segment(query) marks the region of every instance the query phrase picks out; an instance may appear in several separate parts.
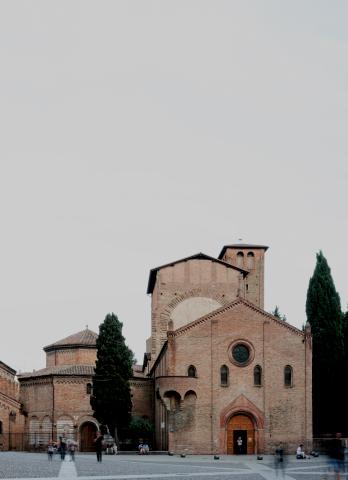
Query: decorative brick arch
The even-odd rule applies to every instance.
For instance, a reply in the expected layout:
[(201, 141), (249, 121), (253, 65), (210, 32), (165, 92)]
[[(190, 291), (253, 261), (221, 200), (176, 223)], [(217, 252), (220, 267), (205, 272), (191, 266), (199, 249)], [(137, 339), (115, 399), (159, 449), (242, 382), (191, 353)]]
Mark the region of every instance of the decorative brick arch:
[(182, 294), (176, 296), (163, 310), (160, 315), (161, 323), (164, 322), (167, 324), (171, 319), (171, 314), (176, 307), (183, 301), (190, 298), (200, 297), (213, 299), (219, 303), (221, 307), (226, 306), (230, 303), (225, 297), (225, 295), (214, 292), (208, 287), (202, 287), (193, 289), (187, 291)]
[(253, 421), (255, 429), (255, 443), (256, 453), (262, 452), (264, 448), (264, 437), (263, 433), (264, 427), (264, 415), (260, 409), (252, 402), (248, 398), (241, 394), (221, 411), (220, 416), (220, 451), (225, 454), (227, 453), (227, 440), (226, 436), (227, 426), (232, 417), (238, 414), (248, 416)]

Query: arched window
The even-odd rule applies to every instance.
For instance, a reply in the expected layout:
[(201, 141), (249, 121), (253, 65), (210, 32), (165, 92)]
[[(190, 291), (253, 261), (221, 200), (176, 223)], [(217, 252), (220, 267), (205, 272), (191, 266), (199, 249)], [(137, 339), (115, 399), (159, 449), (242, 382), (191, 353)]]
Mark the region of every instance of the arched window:
[(91, 383), (87, 383), (86, 388), (86, 393), (89, 395), (93, 394), (92, 393), (92, 385)]
[(262, 369), (260, 365), (256, 365), (254, 369), (254, 385), (257, 386), (261, 386), (262, 384)]
[(252, 252), (248, 252), (247, 257), (247, 269), (251, 270), (252, 269), (254, 268), (254, 253)]
[(292, 387), (293, 385), (293, 371), (291, 366), (290, 365), (286, 365), (284, 369), (284, 386), (288, 387)]
[(241, 268), (245, 267), (244, 266), (244, 253), (240, 251), (237, 254), (237, 266)]
[(221, 386), (228, 386), (229, 380), (229, 370), (227, 366), (226, 365), (222, 365), (220, 369), (220, 382)]
[(0, 434), (4, 433), (3, 432), (3, 424), (1, 420), (0, 422)]
[(197, 375), (196, 368), (192, 365), (191, 364), (188, 368), (188, 377), (196, 377)]

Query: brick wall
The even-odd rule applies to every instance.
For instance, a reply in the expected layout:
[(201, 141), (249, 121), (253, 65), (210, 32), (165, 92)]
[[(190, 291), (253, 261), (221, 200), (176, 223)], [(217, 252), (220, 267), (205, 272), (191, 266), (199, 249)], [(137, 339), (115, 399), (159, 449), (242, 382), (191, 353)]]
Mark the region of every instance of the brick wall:
[[(186, 450), (191, 453), (226, 453), (226, 430), (228, 422), (233, 413), (242, 410), (252, 417), (259, 437), (256, 443), (255, 451), (266, 453), (272, 452), (275, 444), (280, 440), (288, 443), (289, 451), (293, 451), (299, 442), (309, 444), (312, 436), (311, 423), (311, 352), (309, 339), (300, 331), (276, 319), (252, 306), (241, 301), (216, 314), (209, 315), (195, 326), (180, 329), (169, 334), (168, 349), (165, 355), (170, 378), (157, 379), (162, 401), (167, 403), (169, 414), (169, 448), (175, 451)], [(231, 347), (235, 341), (245, 341), (250, 345), (252, 360), (248, 365), (241, 367), (234, 364), (231, 355)], [(284, 387), (284, 369), (285, 365), (291, 365), (293, 372), (293, 387)], [(220, 386), (220, 369), (223, 364), (229, 367), (229, 386)], [(255, 365), (260, 365), (263, 371), (262, 386), (254, 386), (253, 373)], [(175, 401), (168, 402), (165, 395), (174, 396), (170, 391), (178, 393), (180, 405), (175, 408)], [(187, 378), (187, 370), (190, 364), (197, 368), (197, 378)], [(187, 392), (195, 392), (196, 400), (192, 394)]]

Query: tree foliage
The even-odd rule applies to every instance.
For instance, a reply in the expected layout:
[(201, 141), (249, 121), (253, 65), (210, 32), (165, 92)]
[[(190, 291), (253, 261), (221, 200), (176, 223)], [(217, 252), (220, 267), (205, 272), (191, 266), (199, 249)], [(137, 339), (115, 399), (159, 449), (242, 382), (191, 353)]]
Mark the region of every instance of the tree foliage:
[(306, 308), (307, 319), (311, 326), (313, 341), (313, 426), (315, 435), (342, 430), (342, 397), (344, 354), (344, 343), (343, 320), (339, 295), (336, 291), (329, 266), (321, 250), (316, 257), (316, 265), (313, 275), (310, 280), (307, 293)]
[(122, 335), (122, 323), (118, 320), (117, 316), (112, 313), (106, 316), (104, 321), (99, 327), (99, 335), (97, 339), (97, 358), (95, 370), (95, 374), (93, 378), (93, 396), (91, 396), (91, 404), (95, 417), (102, 424), (107, 425), (111, 435), (116, 435), (117, 429), (123, 428), (128, 426), (131, 416), (131, 411), (132, 407), (129, 380), (132, 375), (133, 352), (126, 346), (124, 337)]
[(287, 321), (287, 319), (285, 315), (281, 313), (278, 306), (276, 305), (274, 310), (271, 313), (272, 315), (281, 320), (286, 321)]
[(145, 419), (137, 416), (133, 416), (131, 420), (129, 426), (129, 430), (138, 434), (142, 435), (155, 432), (154, 431), (154, 426), (152, 422), (148, 419)]

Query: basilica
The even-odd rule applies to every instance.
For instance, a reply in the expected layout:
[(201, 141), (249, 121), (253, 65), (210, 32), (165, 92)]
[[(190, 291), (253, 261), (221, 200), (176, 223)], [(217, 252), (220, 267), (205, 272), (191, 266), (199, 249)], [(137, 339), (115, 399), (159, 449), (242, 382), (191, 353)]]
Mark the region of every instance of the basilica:
[[(151, 336), (147, 341), (142, 365), (135, 365), (130, 383), (132, 391), (133, 415), (151, 420), (155, 427), (154, 449), (183, 454), (252, 454), (273, 453), (280, 440), (291, 453), (300, 442), (309, 450), (312, 444), (312, 349), (310, 328), (307, 324), (303, 331), (264, 311), (264, 266), (267, 247), (263, 245), (233, 244), (224, 246), (217, 258), (200, 253), (151, 269), (146, 292), (151, 295)], [(47, 365), (41, 370), (16, 376), (16, 372), (0, 361), (0, 449), (24, 449), (57, 438), (62, 432), (76, 439), (81, 451), (90, 451), (98, 423), (93, 417), (89, 400), (96, 356), (96, 333), (87, 329), (45, 347)]]

